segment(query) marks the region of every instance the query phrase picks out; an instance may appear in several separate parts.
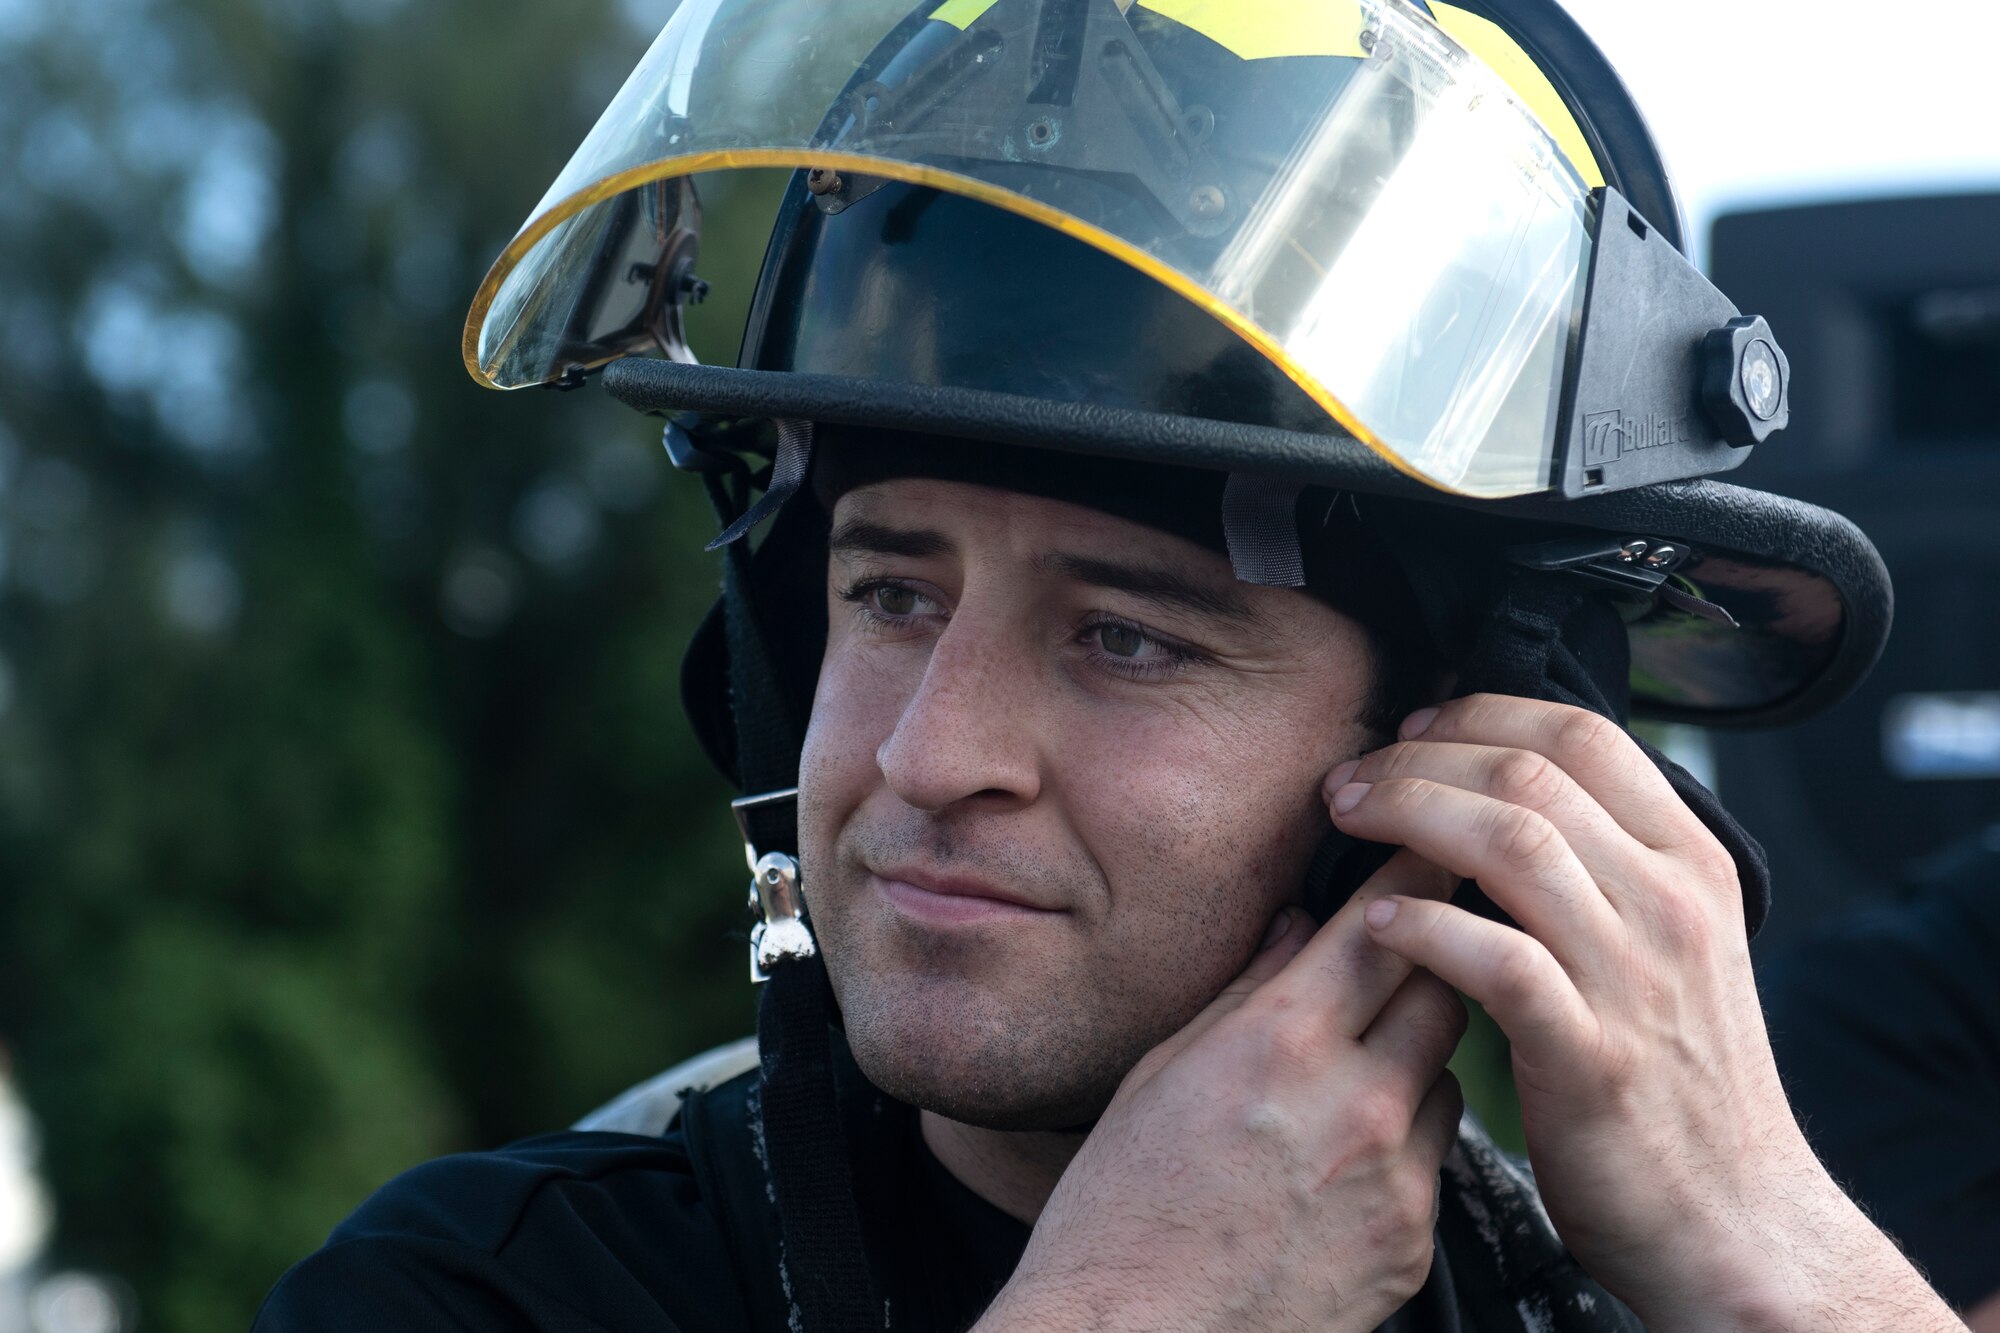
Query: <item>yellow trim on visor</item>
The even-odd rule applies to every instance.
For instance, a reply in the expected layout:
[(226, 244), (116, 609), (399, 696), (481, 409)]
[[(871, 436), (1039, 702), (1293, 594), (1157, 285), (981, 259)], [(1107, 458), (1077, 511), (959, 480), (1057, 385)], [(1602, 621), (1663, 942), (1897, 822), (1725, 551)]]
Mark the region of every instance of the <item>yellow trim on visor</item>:
[[(828, 12), (815, 0), (687, 0), (481, 286), (465, 329), (463, 354), (474, 379), (495, 387), (544, 383), (645, 347), (673, 248), (699, 224), (662, 195), (607, 205), (625, 192), (702, 172), (752, 167), (815, 168), (936, 188), (1030, 219), (1136, 269), (1216, 318), (1278, 367), (1347, 432), (1409, 474), (1450, 493), (1493, 498), (1547, 489), (1567, 347), (1590, 242), (1588, 191), (1576, 167), (1508, 80), (1408, 0), (1139, 0), (1157, 15), (1134, 44), (1100, 0), (1089, 11), (1094, 36), (1059, 73), (1084, 91), (1041, 102), (1027, 35), (1075, 14), (1058, 0), (1008, 0), (1005, 23), (988, 0), (951, 0), (921, 9), (899, 52), (877, 50), (905, 0), (846, 0)], [(1196, 60), (1169, 58), (1220, 41), (1244, 58), (1238, 67), (1213, 72), (1213, 48)], [(1164, 119), (1148, 108), (1180, 104), (1213, 118)], [(845, 88), (864, 67), (889, 81), (879, 90)], [(1288, 60), (1267, 79), (1255, 66), (1278, 55), (1332, 57)]]
[(944, 4), (930, 14), (930, 19), (944, 22), (963, 30), (993, 7), (997, 0), (947, 0)]
[(1591, 189), (1605, 185), (1603, 173), (1572, 113), (1544, 72), (1498, 24), (1440, 0), (1428, 0), (1432, 16), (1446, 33), (1506, 81), (1555, 141)]
[[(826, 169), (860, 172), (950, 192), (1020, 215), (1083, 242), (1153, 278), (1222, 322), (1272, 361), (1344, 429), (1407, 475), (1434, 487), (1439, 484), (1408, 466), (1296, 363), (1273, 338), (1186, 275), (1109, 232), (1017, 193), (957, 173), (860, 155), (812, 150), (744, 150), (709, 153), (648, 163), (599, 182), (541, 214), (512, 241), (489, 269), (475, 296), (462, 333), (461, 356), (470, 375), (483, 387), (500, 389), (491, 373), (511, 352), (511, 340), (503, 340), (485, 366), (478, 357), (479, 334), (498, 291), (520, 260), (561, 223), (595, 205), (635, 188), (700, 172), (747, 168)], [(592, 371), (623, 355), (609, 356), (581, 368)]]
[(1209, 38), (1243, 60), (1283, 57), (1365, 57), (1357, 39), (1364, 24), (1358, 0), (1140, 0), (1139, 7), (1157, 13)]

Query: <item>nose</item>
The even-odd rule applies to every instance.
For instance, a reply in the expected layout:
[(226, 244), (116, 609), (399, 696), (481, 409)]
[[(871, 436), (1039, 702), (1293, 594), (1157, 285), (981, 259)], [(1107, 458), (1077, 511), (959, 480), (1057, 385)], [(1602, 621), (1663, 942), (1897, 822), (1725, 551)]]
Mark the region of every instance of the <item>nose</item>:
[(1034, 724), (1040, 677), (1037, 661), (1020, 646), (1028, 636), (1006, 633), (1004, 624), (984, 623), (962, 612), (953, 618), (933, 645), (922, 679), (903, 707), (891, 735), (877, 748), (876, 760), (890, 790), (909, 805), (935, 814), (972, 799), (1016, 806), (1032, 803), (1040, 791), (1041, 757)]

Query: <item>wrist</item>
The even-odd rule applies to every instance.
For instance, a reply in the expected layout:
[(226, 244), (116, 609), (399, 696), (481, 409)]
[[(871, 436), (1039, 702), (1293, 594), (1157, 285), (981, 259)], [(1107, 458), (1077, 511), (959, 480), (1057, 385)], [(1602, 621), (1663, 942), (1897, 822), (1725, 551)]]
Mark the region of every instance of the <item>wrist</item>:
[(1803, 1329), (1838, 1333), (1880, 1330), (1962, 1330), (1962, 1325), (1916, 1269), (1813, 1160), (1810, 1177), (1779, 1181), (1783, 1196), (1739, 1215), (1750, 1224), (1724, 1227), (1722, 1237), (1707, 1250), (1713, 1260), (1677, 1277), (1675, 1288), (1684, 1298), (1633, 1305), (1648, 1329), (1660, 1333), (1783, 1333)]
[(1072, 1290), (1019, 1282), (1018, 1277), (1005, 1286), (968, 1333), (1137, 1333), (1146, 1326), (1121, 1318), (1122, 1301), (1087, 1298)]

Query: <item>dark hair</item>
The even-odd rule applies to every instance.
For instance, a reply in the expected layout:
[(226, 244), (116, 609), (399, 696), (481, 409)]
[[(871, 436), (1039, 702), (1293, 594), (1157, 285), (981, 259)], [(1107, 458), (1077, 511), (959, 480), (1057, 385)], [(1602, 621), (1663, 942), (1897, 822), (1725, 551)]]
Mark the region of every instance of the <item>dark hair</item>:
[(1382, 741), (1391, 738), (1403, 716), (1434, 701), (1447, 673), (1447, 661), (1430, 634), (1415, 590), (1405, 570), (1362, 509), (1360, 500), (1351, 494), (1312, 488), (1300, 495), (1297, 516), (1308, 593), (1361, 624), (1376, 655), (1371, 689), (1360, 720)]

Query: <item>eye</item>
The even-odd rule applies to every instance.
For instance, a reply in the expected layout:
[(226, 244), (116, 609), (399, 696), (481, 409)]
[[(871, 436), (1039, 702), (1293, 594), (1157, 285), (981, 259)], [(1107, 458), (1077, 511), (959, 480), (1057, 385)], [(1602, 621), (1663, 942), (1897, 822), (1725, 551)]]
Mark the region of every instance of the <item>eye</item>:
[(887, 579), (864, 579), (838, 591), (838, 597), (853, 605), (857, 614), (867, 620), (882, 626), (899, 625), (943, 610), (937, 601), (916, 588)]
[(1095, 631), (1101, 648), (1110, 655), (1122, 658), (1134, 658), (1139, 656), (1149, 641), (1147, 636), (1131, 626), (1113, 623), (1105, 623), (1097, 626)]
[(1122, 621), (1105, 619), (1085, 626), (1078, 640), (1103, 669), (1134, 678), (1146, 678), (1173, 674), (1202, 659), (1199, 650)]
[(872, 602), (874, 609), (891, 616), (907, 616), (915, 612), (919, 598), (912, 589), (893, 584), (877, 584), (868, 590), (868, 599)]

